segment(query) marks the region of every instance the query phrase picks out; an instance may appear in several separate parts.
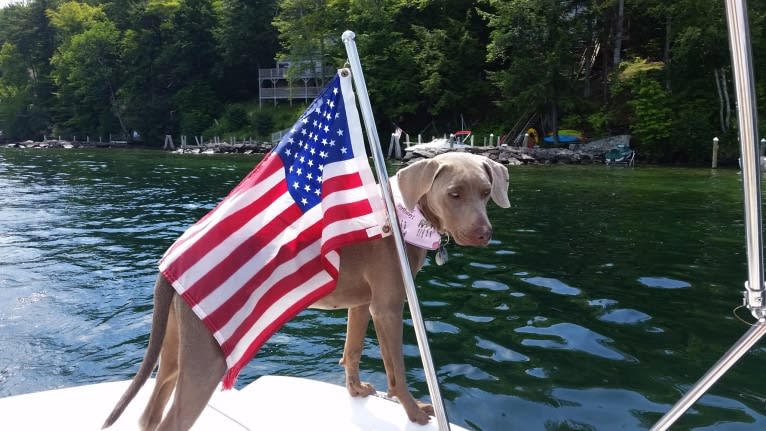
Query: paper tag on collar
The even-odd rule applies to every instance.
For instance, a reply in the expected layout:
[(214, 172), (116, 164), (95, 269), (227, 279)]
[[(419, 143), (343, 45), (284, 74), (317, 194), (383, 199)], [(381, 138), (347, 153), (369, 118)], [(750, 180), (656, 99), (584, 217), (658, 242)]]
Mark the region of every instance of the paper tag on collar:
[(400, 203), (396, 203), (397, 214), (404, 241), (410, 244), (429, 250), (436, 250), (439, 246), (441, 238), (435, 228), (425, 219), (420, 211), (417, 207), (412, 211), (408, 210)]
[(391, 186), (395, 203), (401, 231), (404, 241), (415, 246), (430, 250), (437, 250), (441, 241), (441, 236), (431, 224), (423, 215), (417, 206), (411, 211), (404, 206), (402, 197), (398, 187), (398, 177), (391, 177)]

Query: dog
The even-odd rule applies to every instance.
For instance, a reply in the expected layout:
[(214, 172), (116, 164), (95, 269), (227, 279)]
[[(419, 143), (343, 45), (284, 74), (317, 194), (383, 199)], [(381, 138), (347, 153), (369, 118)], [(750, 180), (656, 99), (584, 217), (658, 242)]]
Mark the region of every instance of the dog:
[[(227, 368), (222, 351), (210, 332), (161, 274), (155, 285), (152, 329), (145, 357), (134, 379), (105, 422), (103, 428), (112, 426), (159, 363), (155, 388), (139, 421), (140, 428), (145, 431), (174, 430), (187, 430), (194, 424), (222, 379)], [(360, 380), (359, 364), (369, 320), (373, 321), (387, 378), (388, 394), (397, 398), (411, 421), (424, 425), (433, 414), (433, 406), (414, 399), (407, 386), (402, 346), (403, 310), (406, 294), (399, 266), (393, 264), (391, 270), (380, 271), (380, 262), (396, 262), (398, 258), (393, 236), (347, 246), (340, 250), (340, 270), (335, 290), (310, 306), (319, 309), (348, 309), (347, 335), (340, 364), (345, 368), (346, 387), (351, 396), (367, 396), (376, 392), (371, 385)], [(492, 229), (486, 209), (489, 199), (502, 208), (510, 207), (508, 196), (509, 175), (506, 167), (486, 157), (462, 152), (449, 152), (411, 164), (397, 172), (398, 186), (404, 206), (411, 211), (416, 206), (439, 234), (447, 235), (461, 246), (486, 246), (491, 239)], [(407, 243), (407, 255), (413, 278), (424, 264), (427, 250)], [(165, 407), (175, 389), (173, 404), (163, 419)]]

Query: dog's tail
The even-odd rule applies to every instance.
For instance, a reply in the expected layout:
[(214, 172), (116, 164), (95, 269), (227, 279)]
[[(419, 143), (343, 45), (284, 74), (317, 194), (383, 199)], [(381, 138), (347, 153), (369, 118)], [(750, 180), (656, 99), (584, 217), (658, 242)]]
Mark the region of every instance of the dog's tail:
[(104, 423), (102, 429), (110, 427), (120, 416), (150, 376), (157, 364), (166, 332), (170, 308), (175, 291), (164, 276), (160, 275), (155, 285), (154, 296), (154, 308), (152, 320), (152, 328), (147, 349), (139, 370), (126, 391), (116, 405)]

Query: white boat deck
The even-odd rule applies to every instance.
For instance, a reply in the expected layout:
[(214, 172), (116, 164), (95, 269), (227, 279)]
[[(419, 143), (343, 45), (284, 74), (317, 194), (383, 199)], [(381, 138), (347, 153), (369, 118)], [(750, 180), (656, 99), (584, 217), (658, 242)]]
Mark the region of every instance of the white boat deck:
[[(425, 427), (410, 422), (399, 404), (381, 397), (356, 398), (349, 396), (345, 388), (337, 385), (301, 378), (265, 375), (241, 390), (217, 391), (192, 430), (237, 431), (247, 430), (386, 431), (437, 431), (438, 427), (434, 418)], [(4, 430), (12, 431), (75, 430), (79, 431), (98, 430), (130, 381), (119, 381), (74, 387), (0, 398), (0, 414)], [(120, 418), (109, 430), (137, 430), (137, 420), (142, 411), (154, 385), (154, 380), (149, 380)], [(462, 428), (452, 425), (452, 431), (466, 431)]]

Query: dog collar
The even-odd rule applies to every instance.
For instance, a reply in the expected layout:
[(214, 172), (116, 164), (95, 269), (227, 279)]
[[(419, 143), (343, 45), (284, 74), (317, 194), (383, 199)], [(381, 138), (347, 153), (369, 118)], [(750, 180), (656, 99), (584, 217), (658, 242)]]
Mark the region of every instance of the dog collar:
[(390, 179), (392, 192), (400, 227), (404, 241), (412, 245), (429, 250), (435, 250), (440, 249), (441, 242), (441, 235), (425, 217), (417, 204), (413, 210), (408, 210), (403, 203), (403, 199), (398, 186), (398, 180), (395, 176)]

